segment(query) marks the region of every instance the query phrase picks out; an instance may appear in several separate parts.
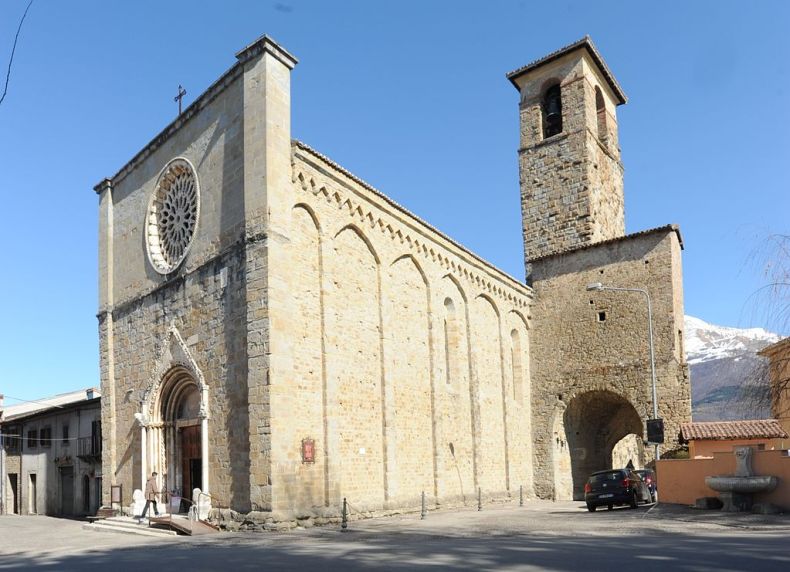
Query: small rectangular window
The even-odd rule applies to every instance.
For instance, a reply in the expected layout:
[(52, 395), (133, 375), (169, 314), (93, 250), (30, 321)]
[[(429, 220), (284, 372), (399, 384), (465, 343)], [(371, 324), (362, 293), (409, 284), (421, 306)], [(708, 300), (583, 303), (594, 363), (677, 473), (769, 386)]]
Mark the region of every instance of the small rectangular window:
[(20, 435), (21, 427), (9, 427), (4, 430), (3, 440), (6, 450), (10, 452), (18, 452), (20, 449), (20, 445), (22, 441)]
[(597, 321), (600, 322), (604, 322), (606, 319), (606, 312), (604, 311), (601, 311), (597, 312)]
[(48, 448), (51, 446), (52, 438), (51, 431), (51, 427), (45, 427), (40, 430), (39, 440), (42, 447)]
[(30, 449), (37, 447), (38, 438), (38, 434), (37, 430), (29, 430), (27, 433), (27, 447)]
[(68, 444), (69, 446), (69, 426), (65, 423), (62, 427), (62, 444), (67, 446)]

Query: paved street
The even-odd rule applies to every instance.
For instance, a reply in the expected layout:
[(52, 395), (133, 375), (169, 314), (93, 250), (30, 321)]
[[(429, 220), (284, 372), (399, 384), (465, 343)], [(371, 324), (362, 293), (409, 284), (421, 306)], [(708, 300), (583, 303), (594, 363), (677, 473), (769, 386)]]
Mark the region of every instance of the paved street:
[(430, 513), (424, 522), (416, 515), (351, 522), (347, 534), (334, 526), (280, 533), (224, 533), (208, 537), (156, 539), (83, 531), (80, 522), (44, 517), (0, 516), (0, 570), (108, 570), (170, 569), (185, 570), (256, 569), (287, 570), (608, 570), (627, 565), (636, 570), (787, 570), (790, 566), (790, 516), (731, 515), (697, 511), (669, 505), (588, 513), (581, 503), (532, 501), (522, 508), (512, 505)]

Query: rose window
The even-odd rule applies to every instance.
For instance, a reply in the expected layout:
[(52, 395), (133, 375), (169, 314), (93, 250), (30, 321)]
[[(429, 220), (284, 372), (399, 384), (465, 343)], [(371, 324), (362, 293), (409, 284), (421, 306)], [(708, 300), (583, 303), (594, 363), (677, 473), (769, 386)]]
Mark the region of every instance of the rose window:
[(199, 192), (197, 178), (193, 167), (187, 160), (178, 158), (171, 161), (160, 174), (150, 202), (146, 219), (148, 257), (157, 272), (164, 274), (172, 273), (185, 258), (194, 236), (198, 220), (199, 210)]

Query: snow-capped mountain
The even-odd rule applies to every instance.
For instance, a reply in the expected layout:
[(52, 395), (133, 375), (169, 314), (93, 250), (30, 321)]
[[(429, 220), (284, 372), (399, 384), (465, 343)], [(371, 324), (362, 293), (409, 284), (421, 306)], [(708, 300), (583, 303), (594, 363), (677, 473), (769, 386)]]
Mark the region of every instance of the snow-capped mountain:
[(687, 360), (690, 365), (725, 358), (737, 358), (745, 354), (751, 356), (757, 351), (779, 340), (781, 337), (762, 328), (741, 329), (710, 324), (698, 318), (686, 315), (684, 321)]
[(693, 316), (684, 316), (686, 357), (690, 367), (693, 417), (694, 421), (765, 418), (771, 415), (766, 404), (744, 398), (744, 384), (767, 387), (767, 380), (763, 379), (764, 372), (760, 367), (763, 359), (756, 355), (757, 351), (779, 340), (780, 336), (760, 328), (743, 329), (713, 325)]

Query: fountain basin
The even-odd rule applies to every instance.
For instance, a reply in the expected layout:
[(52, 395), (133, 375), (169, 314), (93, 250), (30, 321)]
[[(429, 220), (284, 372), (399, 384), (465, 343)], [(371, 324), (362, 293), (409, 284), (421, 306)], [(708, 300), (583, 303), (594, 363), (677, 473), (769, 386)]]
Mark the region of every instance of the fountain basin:
[(719, 497), (723, 504), (722, 510), (728, 512), (738, 512), (751, 511), (753, 504), (753, 494), (771, 491), (778, 485), (778, 479), (774, 476), (757, 476), (753, 474), (751, 461), (755, 450), (749, 446), (735, 446), (733, 450), (736, 463), (736, 470), (735, 475), (717, 476), (709, 476), (705, 478), (706, 485), (719, 493)]
[(708, 487), (718, 492), (732, 492), (742, 494), (751, 494), (771, 491), (776, 488), (778, 481), (777, 477), (773, 476), (709, 476), (705, 478), (705, 482)]

